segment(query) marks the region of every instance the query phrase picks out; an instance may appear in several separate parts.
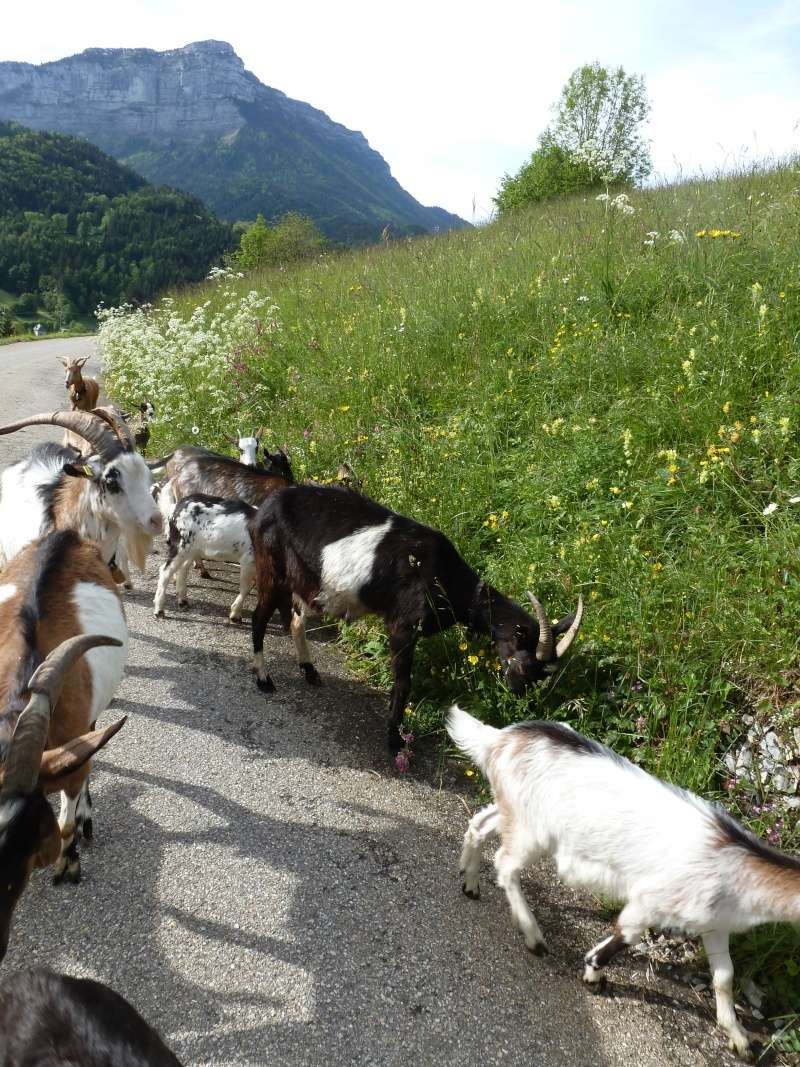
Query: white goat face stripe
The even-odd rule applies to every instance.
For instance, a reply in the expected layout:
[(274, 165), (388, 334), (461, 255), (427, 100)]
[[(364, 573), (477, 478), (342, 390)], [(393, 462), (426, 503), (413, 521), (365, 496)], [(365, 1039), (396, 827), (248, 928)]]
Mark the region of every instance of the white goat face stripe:
[(258, 442), (255, 437), (241, 437), (238, 442), (238, 447), (240, 454), (240, 460), (244, 465), (255, 466), (257, 461)]
[(17, 588), (13, 583), (8, 583), (0, 586), (0, 604), (1, 604), (12, 598), (17, 593)]
[(331, 615), (348, 615), (352, 617), (363, 614), (366, 610), (360, 600), (359, 592), (372, 578), (378, 547), (393, 525), (393, 519), (389, 518), (384, 523), (365, 527), (346, 537), (329, 544), (322, 549), (321, 572), (321, 586), (318, 601), (321, 607)]
[(121, 493), (105, 493), (104, 509), (123, 529), (127, 526), (133, 524), (148, 532), (151, 536), (155, 531), (150, 523), (152, 518), (161, 519), (161, 514), (151, 495), (152, 476), (141, 456), (133, 453), (119, 455), (109, 466), (117, 467), (120, 477)]

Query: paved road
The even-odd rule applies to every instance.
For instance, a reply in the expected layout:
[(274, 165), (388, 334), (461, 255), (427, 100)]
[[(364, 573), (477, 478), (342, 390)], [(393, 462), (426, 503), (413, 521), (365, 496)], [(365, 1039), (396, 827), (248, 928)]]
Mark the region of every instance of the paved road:
[[(628, 958), (613, 968), (611, 996), (591, 996), (579, 982), (582, 954), (608, 932), (595, 901), (559, 888), (548, 871), (533, 871), (524, 884), (554, 954), (542, 961), (527, 954), (485, 865), (482, 901), (464, 899), (455, 873), (470, 787), (453, 769), (437, 776), (435, 754), (423, 754), (411, 776), (394, 774), (384, 753), (386, 698), (349, 678), (334, 646), (317, 644), (323, 689), (307, 689), (293, 666), (289, 639), (272, 630), (266, 646), (279, 692), (268, 701), (257, 692), (247, 669), (248, 630), (227, 626), (225, 608), (236, 594), (232, 571), (217, 567), (218, 580), (190, 586), (191, 608), (156, 621), (151, 612), (157, 556), (125, 602), (132, 636), (130, 664), (113, 710), (129, 713), (129, 724), (95, 763), (95, 841), (84, 848), (82, 885), (56, 887), (40, 872), (20, 905), (5, 968), (41, 964), (105, 981), (131, 1000), (188, 1065), (373, 1065), (428, 1064), (479, 1067), (494, 1064), (709, 1067), (732, 1061), (711, 1029), (708, 1003), (684, 985), (653, 974), (644, 957)], [(58, 406), (64, 394), (57, 354), (94, 351), (91, 339), (0, 347), (5, 387), (0, 394), (0, 421)], [(0, 467), (31, 445), (35, 430), (0, 439)]]

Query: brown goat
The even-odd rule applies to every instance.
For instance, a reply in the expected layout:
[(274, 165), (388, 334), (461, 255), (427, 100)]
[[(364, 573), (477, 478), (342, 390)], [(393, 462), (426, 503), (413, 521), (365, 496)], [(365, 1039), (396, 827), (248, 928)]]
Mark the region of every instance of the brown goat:
[[(88, 789), (89, 759), (96, 747), (89, 737), (99, 714), (106, 708), (122, 676), (127, 652), (127, 628), (119, 595), (96, 543), (81, 538), (74, 530), (55, 531), (25, 547), (0, 574), (0, 632), (5, 637), (0, 648), (0, 766), (4, 767), (3, 794), (9, 789), (10, 760), (18, 746), (19, 723), (33, 688), (30, 679), (44, 658), (72, 638), (94, 634), (109, 635), (101, 643), (118, 647), (98, 649), (71, 665), (59, 681), (60, 699), (43, 735), (36, 761), (37, 777), (27, 793), (62, 791), (62, 805), (59, 819), (60, 849), (47, 851), (47, 863), (57, 862), (56, 879), (80, 880), (80, 863), (76, 842), (76, 829), (83, 823), (85, 836), (91, 836), (91, 802)], [(82, 759), (64, 758), (64, 752), (82, 754)], [(2, 911), (0, 907), (0, 938), (2, 934)]]
[[(99, 383), (93, 378), (82, 376), (82, 369), (89, 357), (59, 357), (66, 370), (65, 385), (71, 410), (91, 411), (97, 406), (99, 394)], [(82, 451), (86, 443), (78, 436), (67, 430), (64, 435), (62, 443), (64, 447), (71, 447)]]

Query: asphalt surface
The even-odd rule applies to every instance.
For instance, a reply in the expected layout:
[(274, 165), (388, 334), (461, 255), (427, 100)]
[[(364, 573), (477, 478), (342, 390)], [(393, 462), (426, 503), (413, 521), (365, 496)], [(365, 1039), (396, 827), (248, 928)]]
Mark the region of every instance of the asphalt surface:
[[(130, 722), (96, 760), (93, 775), (95, 841), (82, 845), (83, 883), (53, 887), (46, 872), (37, 872), (17, 911), (5, 969), (40, 965), (104, 981), (130, 1000), (187, 1065), (457, 1064), (608, 1065), (707, 1067), (735, 1062), (714, 1030), (709, 997), (658, 973), (644, 956), (627, 955), (609, 969), (609, 994), (592, 996), (579, 981), (583, 954), (610, 931), (597, 901), (560, 887), (549, 869), (530, 871), (523, 885), (553, 953), (543, 960), (530, 956), (510, 922), (504, 895), (495, 887), (487, 851), (479, 903), (462, 896), (456, 865), (471, 799), (469, 782), (455, 766), (439, 774), (434, 754), (423, 750), (406, 776), (395, 773), (385, 752), (386, 697), (349, 677), (340, 655), (330, 642), (314, 645), (323, 688), (308, 689), (294, 663), (290, 639), (271, 627), (264, 647), (278, 691), (268, 699), (256, 690), (249, 668), (249, 628), (229, 626), (226, 610), (236, 593), (235, 570), (214, 564), (215, 581), (190, 580), (190, 607), (178, 613), (171, 594), (166, 620), (151, 615), (158, 554), (125, 600), (132, 641), (127, 674), (105, 722), (124, 711)], [(0, 348), (4, 387), (0, 395), (0, 422), (61, 406), (65, 393), (58, 355), (95, 352), (87, 371), (99, 367), (92, 339), (42, 341)], [(0, 440), (0, 468), (57, 431), (26, 430)]]

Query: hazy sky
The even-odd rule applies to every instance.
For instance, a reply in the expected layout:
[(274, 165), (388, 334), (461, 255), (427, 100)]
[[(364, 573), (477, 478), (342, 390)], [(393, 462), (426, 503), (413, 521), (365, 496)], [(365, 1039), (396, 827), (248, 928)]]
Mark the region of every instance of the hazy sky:
[(730, 0), (621, 0), (536, 3), (498, 0), (492, 3), (407, 0), (403, 3), (293, 0), (283, 4), (217, 0), (128, 0), (121, 6), (98, 0), (76, 0), (72, 3), (46, 1), (14, 5), (14, 16), (3, 18), (0, 59), (43, 63), (93, 47), (148, 47), (161, 50), (208, 38), (228, 41), (261, 81), (324, 110), (335, 120), (360, 131), (387, 160), (399, 182), (423, 203), (440, 205), (467, 218), (486, 216), (502, 173), (515, 171), (529, 156), (569, 73), (580, 64), (596, 60), (644, 75), (653, 110), (648, 132), (656, 171), (664, 175), (713, 169), (746, 158), (800, 148), (800, 1), (764, 0), (759, 4)]

